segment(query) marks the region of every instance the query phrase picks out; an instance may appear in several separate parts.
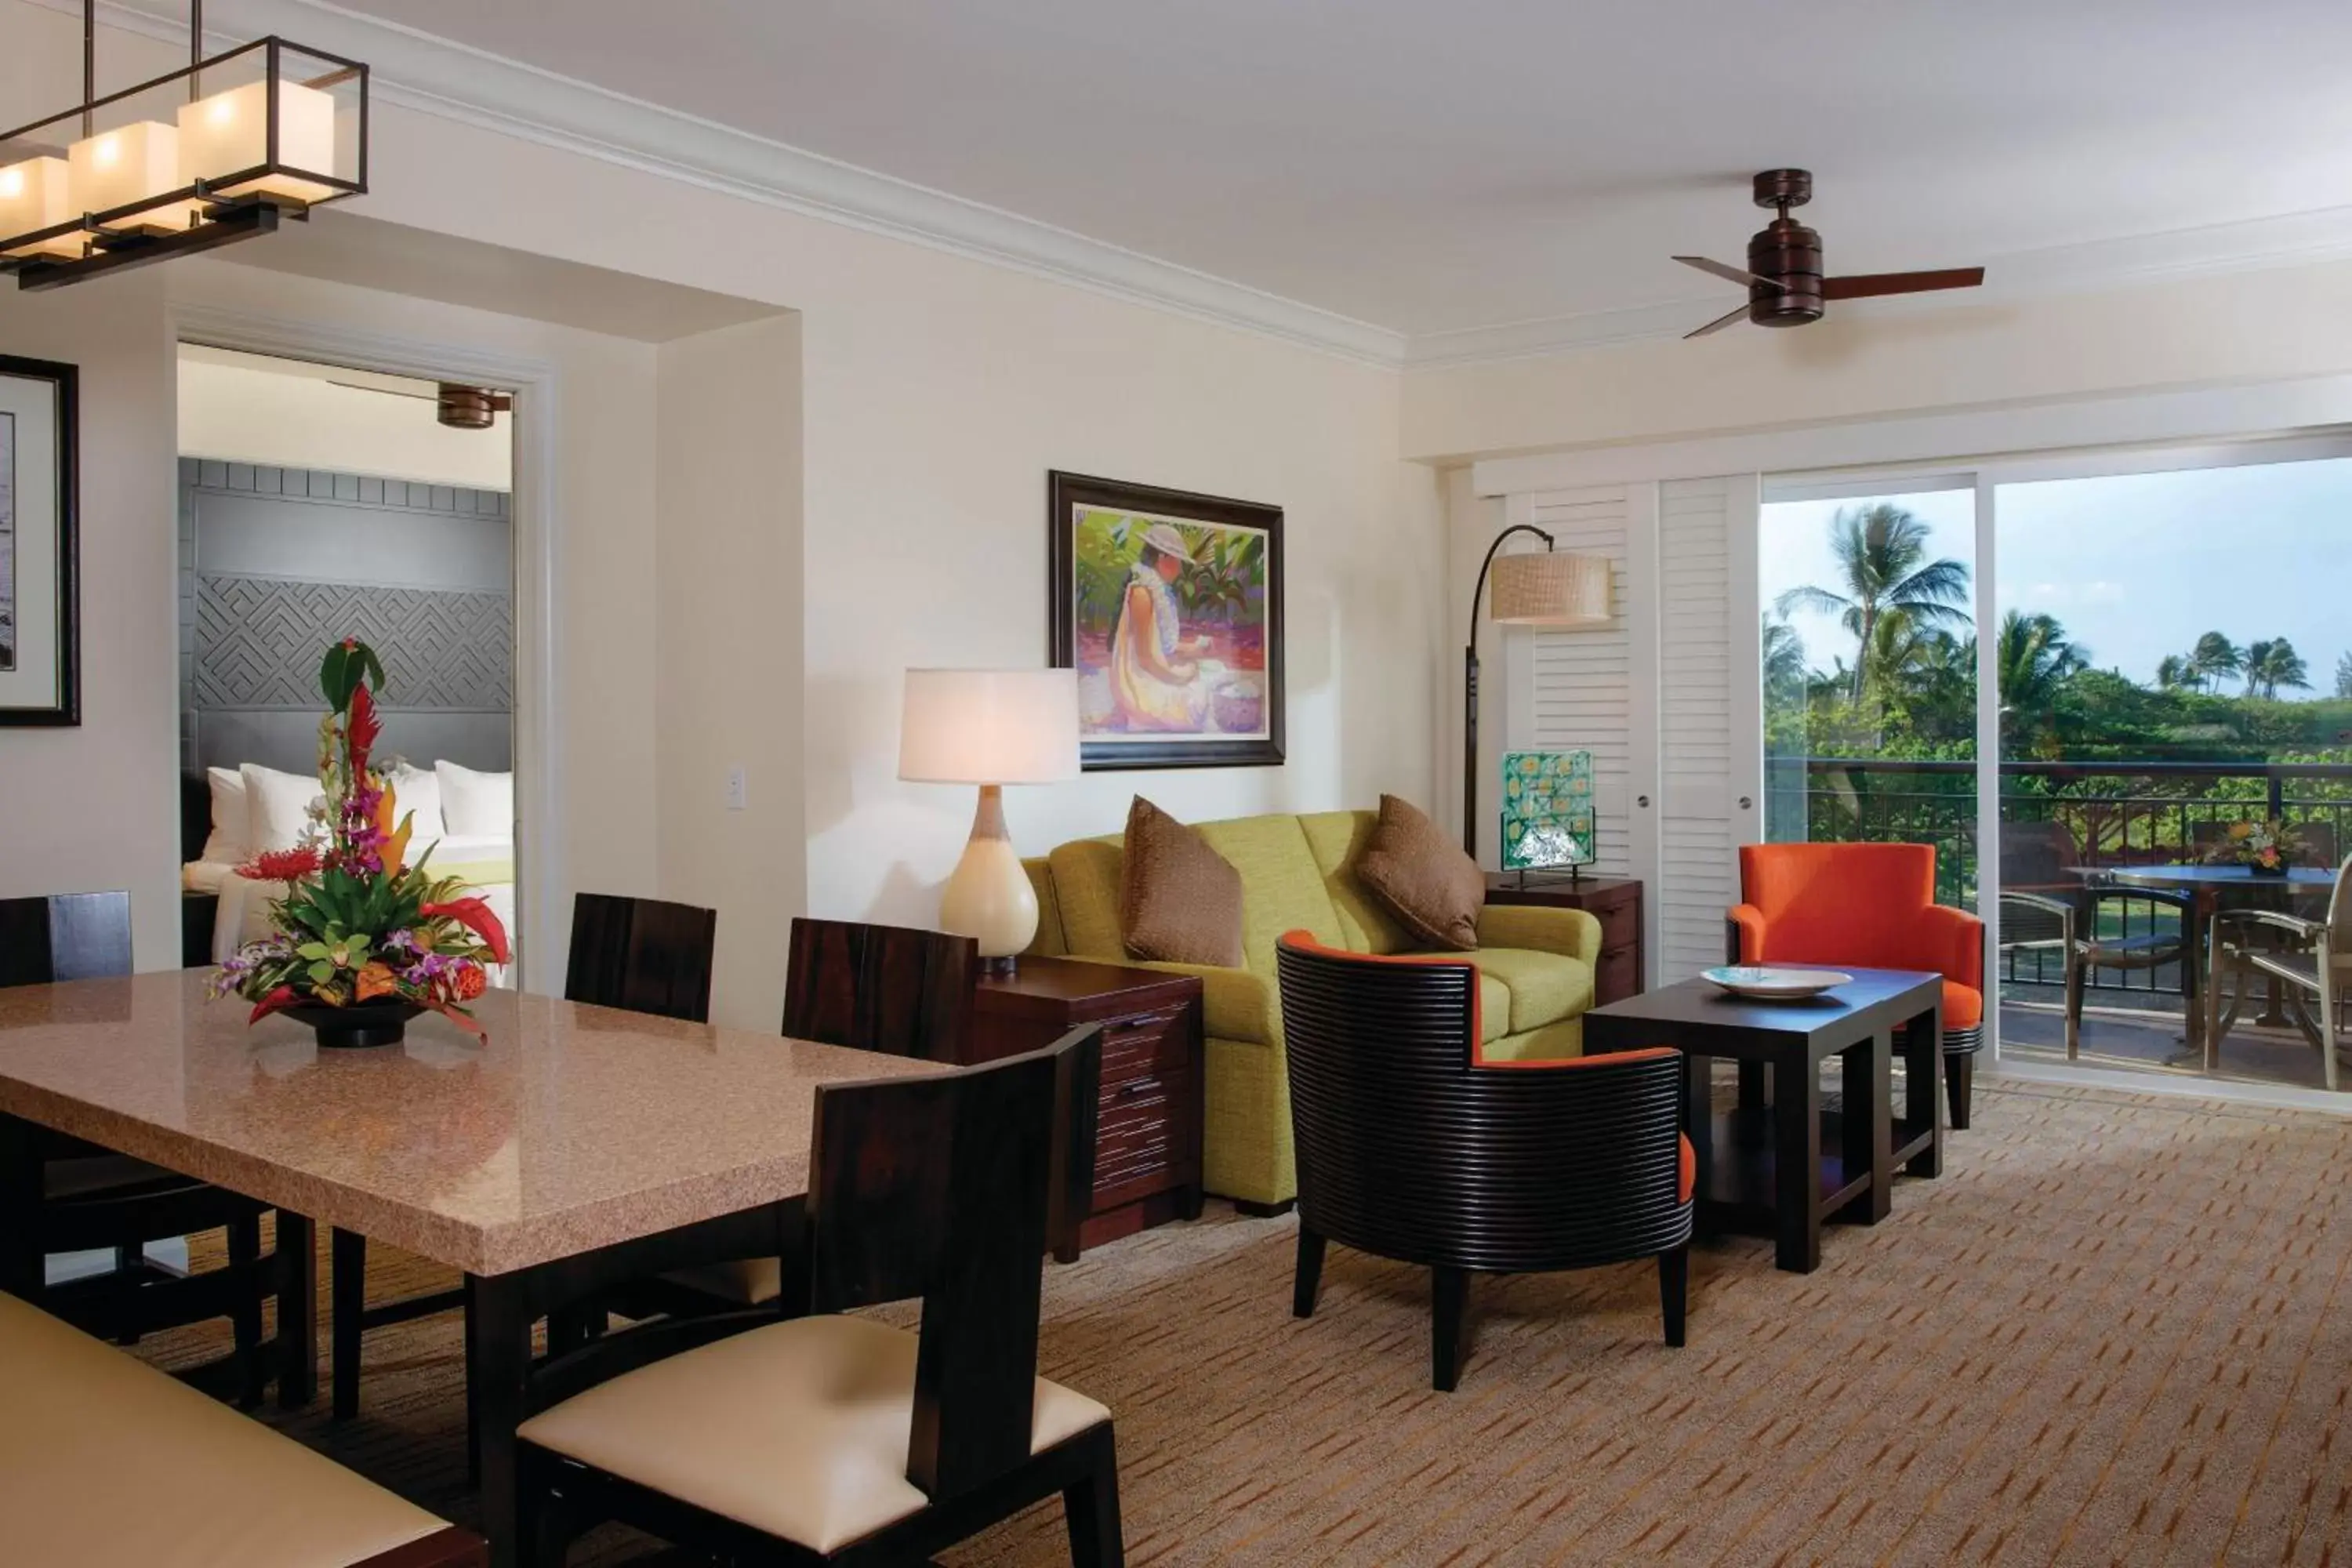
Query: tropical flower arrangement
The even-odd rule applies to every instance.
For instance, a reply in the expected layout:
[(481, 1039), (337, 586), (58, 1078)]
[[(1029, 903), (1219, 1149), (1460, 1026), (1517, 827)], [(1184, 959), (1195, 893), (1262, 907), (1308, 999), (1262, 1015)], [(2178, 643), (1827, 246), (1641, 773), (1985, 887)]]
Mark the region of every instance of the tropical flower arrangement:
[(417, 1010), (437, 1011), (478, 1036), (483, 1031), (466, 1008), (488, 985), (487, 965), (510, 962), (509, 936), (486, 900), (459, 877), (435, 878), (425, 868), (433, 847), (408, 859), (414, 816), (399, 816), (394, 785), (371, 759), (381, 729), (369, 681), (382, 687), (383, 672), (376, 653), (365, 644), (348, 637), (327, 650), (320, 678), (329, 710), (320, 727), (319, 776), (323, 790), (302, 843), (291, 849), (266, 852), (238, 871), (247, 879), (288, 883), (287, 894), (268, 905), (272, 933), (238, 950), (213, 982), (215, 995), (237, 994), (255, 1004), (251, 1022), (287, 1008), (358, 1009), (408, 1017)]
[(2290, 868), (2305, 847), (2301, 836), (2292, 826), (2276, 819), (2241, 821), (2228, 825), (2221, 841), (2210, 857), (2216, 861), (2241, 864), (2261, 871), (2283, 872)]

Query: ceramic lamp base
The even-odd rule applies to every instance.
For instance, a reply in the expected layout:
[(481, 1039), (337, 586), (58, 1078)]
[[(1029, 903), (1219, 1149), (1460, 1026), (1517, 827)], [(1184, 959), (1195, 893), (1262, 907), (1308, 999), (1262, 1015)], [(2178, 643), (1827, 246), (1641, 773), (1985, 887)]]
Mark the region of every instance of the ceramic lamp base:
[(1011, 968), (1013, 960), (1034, 940), (1040, 917), (1035, 893), (1009, 838), (1003, 820), (1001, 786), (984, 785), (982, 789), (971, 836), (963, 855), (942, 891), (940, 923), (947, 932), (975, 938), (979, 954), (993, 969)]

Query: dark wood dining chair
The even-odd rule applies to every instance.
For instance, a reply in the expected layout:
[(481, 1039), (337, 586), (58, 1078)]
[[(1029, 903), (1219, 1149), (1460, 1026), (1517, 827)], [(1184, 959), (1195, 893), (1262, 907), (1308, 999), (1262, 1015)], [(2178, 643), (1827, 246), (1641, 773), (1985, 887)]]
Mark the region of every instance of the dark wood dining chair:
[[(242, 1403), (258, 1403), (267, 1379), (262, 1308), (278, 1286), (278, 1258), (261, 1253), (261, 1220), (268, 1205), (30, 1122), (0, 1117), (0, 1160), (8, 1170), (5, 1191), (39, 1193), (30, 1221), (40, 1257), (103, 1250), (112, 1256), (106, 1271), (51, 1287), (38, 1275), (24, 1282), (35, 1303), (88, 1332), (129, 1343), (145, 1333), (224, 1317), (232, 1324), (235, 1388)], [(131, 902), (123, 890), (0, 900), (0, 986), (55, 984), (126, 975), (132, 972)], [(187, 1275), (148, 1259), (147, 1245), (219, 1229), (226, 1233), (226, 1267)]]
[[(570, 1001), (700, 1023), (708, 1023), (715, 942), (717, 910), (662, 900), (583, 892), (575, 896), (564, 995)], [(337, 1227), (332, 1233), (331, 1320), (332, 1409), (339, 1420), (357, 1415), (363, 1332), (467, 1304), (462, 1287), (371, 1306), (365, 1300), (366, 1237)], [(550, 1330), (561, 1345), (572, 1342), (583, 1330), (570, 1321)]]
[(583, 892), (575, 896), (564, 996), (567, 1000), (698, 1023), (708, 1023), (715, 943), (717, 910), (664, 900)]
[[(1073, 1561), (1083, 1568), (1115, 1568), (1124, 1561), (1112, 1414), (1096, 1401), (1035, 1375), (1056, 1090), (1073, 1052), (1099, 1054), (1098, 1025), (1036, 1052), (922, 1078), (819, 1088), (805, 1218), (809, 1316), (750, 1314), (663, 1322), (621, 1331), (546, 1368), (529, 1397), (536, 1414), (520, 1426), (518, 1517), (528, 1565), (554, 1568), (573, 1535), (615, 1520), (726, 1562), (864, 1564), (918, 1563), (1057, 1492), (1063, 1497)], [(919, 1297), (921, 1328), (914, 1332), (845, 1313), (852, 1308)]]
[(977, 943), (971, 937), (879, 924), (795, 918), (793, 924), (782, 1033), (788, 1037), (943, 1062), (958, 1060), (963, 1025), (978, 965)]

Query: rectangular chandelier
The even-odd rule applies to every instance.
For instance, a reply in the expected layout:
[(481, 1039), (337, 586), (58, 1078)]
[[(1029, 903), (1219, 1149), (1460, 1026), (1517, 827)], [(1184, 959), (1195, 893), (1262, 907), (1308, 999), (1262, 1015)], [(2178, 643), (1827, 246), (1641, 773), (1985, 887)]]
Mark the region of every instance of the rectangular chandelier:
[(367, 192), (369, 76), (367, 66), (270, 37), (204, 58), (201, 0), (192, 6), (190, 66), (100, 99), (95, 91), (95, 0), (85, 0), (83, 102), (0, 137), (0, 271), (15, 271), (21, 289), (48, 289), (273, 232), (283, 218), (305, 219), (310, 207)]

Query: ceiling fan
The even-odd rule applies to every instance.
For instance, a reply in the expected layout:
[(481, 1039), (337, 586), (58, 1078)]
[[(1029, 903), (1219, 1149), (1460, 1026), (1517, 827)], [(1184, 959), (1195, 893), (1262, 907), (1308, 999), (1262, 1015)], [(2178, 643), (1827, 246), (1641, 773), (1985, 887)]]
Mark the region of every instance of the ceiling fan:
[(442, 382), (435, 394), (415, 393), (353, 383), (332, 381), (329, 384), (352, 390), (436, 402), (437, 423), (454, 429), (483, 430), (492, 428), (497, 414), (512, 411), (512, 395), (477, 386)]
[(1822, 242), (1819, 232), (1790, 217), (1790, 210), (1811, 201), (1812, 178), (1809, 170), (1769, 170), (1753, 176), (1753, 198), (1757, 205), (1776, 209), (1777, 218), (1750, 238), (1746, 269), (1701, 257), (1675, 256), (1675, 260), (1749, 289), (1748, 303), (1685, 335), (1687, 339), (1710, 334), (1744, 319), (1767, 327), (1797, 327), (1822, 319), (1827, 301), (1980, 286), (1985, 272), (1981, 267), (1831, 278), (1824, 276)]

